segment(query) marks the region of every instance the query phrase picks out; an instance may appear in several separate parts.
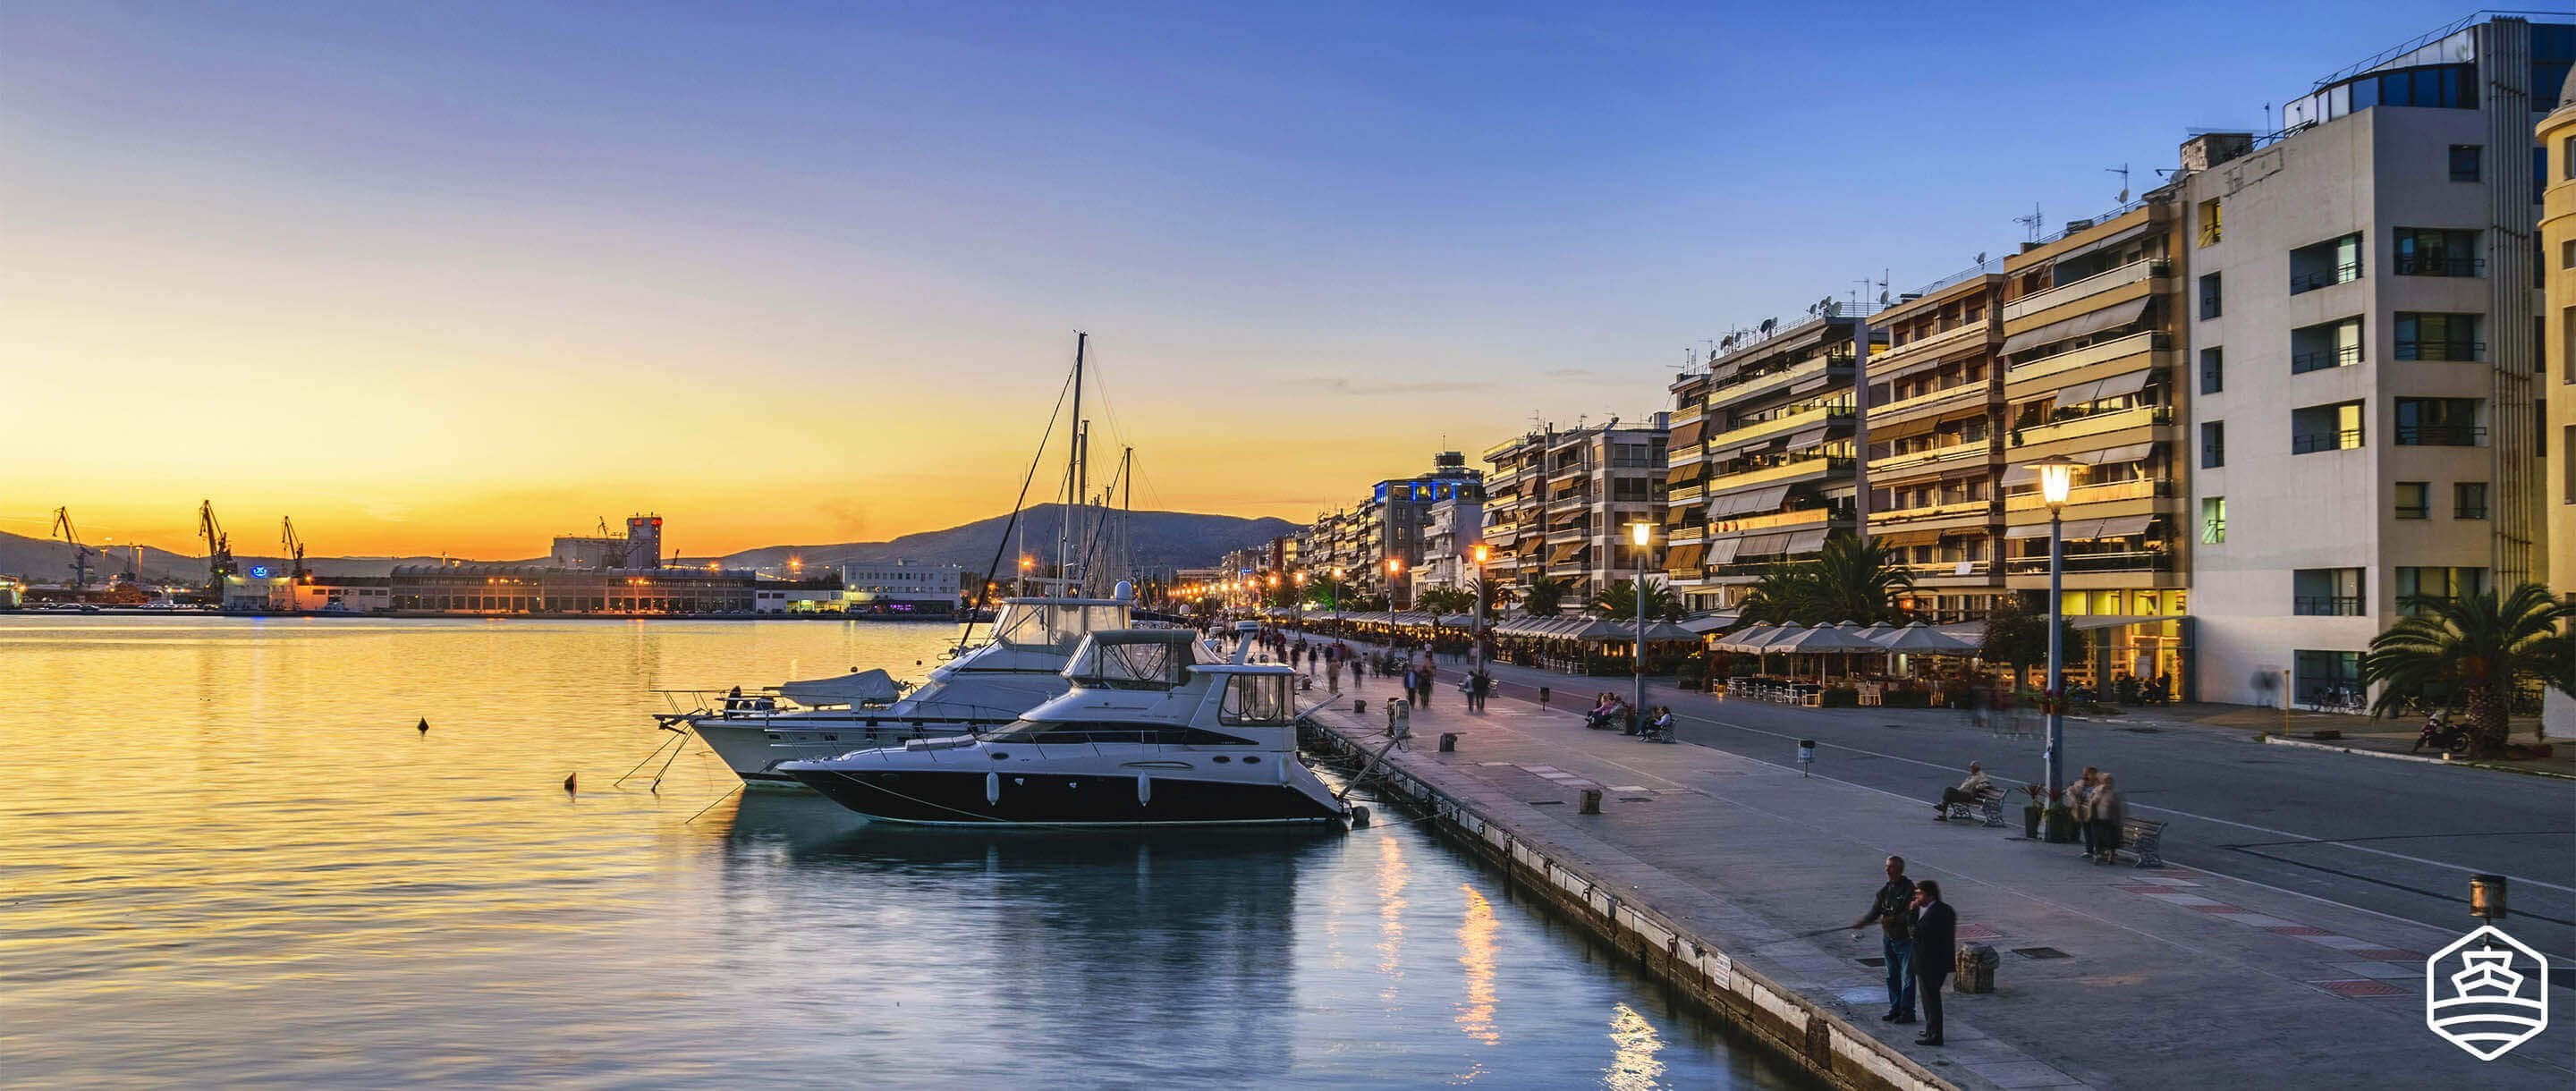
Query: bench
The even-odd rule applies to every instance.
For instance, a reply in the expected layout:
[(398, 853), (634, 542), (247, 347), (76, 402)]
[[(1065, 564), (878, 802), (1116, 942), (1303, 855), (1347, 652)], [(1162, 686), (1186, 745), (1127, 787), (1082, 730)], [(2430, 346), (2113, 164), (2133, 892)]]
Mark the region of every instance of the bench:
[(1972, 801), (1955, 802), (1948, 805), (1946, 815), (1952, 821), (1966, 821), (1973, 817), (1982, 819), (1982, 824), (1987, 827), (2002, 828), (2006, 826), (2001, 805), (2007, 794), (1999, 785), (1990, 783), (1987, 787), (1979, 792)]
[(2120, 843), (2116, 851), (2128, 853), (2136, 858), (2136, 866), (2142, 868), (2164, 867), (2160, 852), (2161, 833), (2168, 823), (2127, 816), (2120, 824)]

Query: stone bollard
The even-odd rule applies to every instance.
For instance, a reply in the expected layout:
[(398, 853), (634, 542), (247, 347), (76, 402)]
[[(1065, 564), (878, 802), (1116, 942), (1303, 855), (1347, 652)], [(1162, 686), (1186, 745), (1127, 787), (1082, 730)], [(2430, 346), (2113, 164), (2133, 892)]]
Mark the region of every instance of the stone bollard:
[(1601, 813), (1602, 791), (1596, 788), (1580, 789), (1578, 810), (1580, 814), (1595, 815)]
[(1365, 714), (1367, 706), (1367, 700), (1364, 698), (1356, 698), (1353, 703), (1352, 710), (1355, 714)]
[(1455, 752), (1458, 737), (1457, 733), (1444, 732), (1439, 737), (1437, 748), (1438, 752), (1445, 753)]
[(1955, 958), (1953, 991), (1959, 993), (1990, 993), (1994, 991), (1994, 974), (2000, 958), (1993, 947), (1986, 944), (1965, 944), (1958, 947)]

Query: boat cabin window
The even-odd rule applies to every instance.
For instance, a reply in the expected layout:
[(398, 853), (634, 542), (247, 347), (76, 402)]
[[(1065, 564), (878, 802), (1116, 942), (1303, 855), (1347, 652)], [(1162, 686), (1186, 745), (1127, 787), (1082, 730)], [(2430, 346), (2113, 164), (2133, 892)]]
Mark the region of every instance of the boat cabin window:
[(1063, 674), (1077, 685), (1089, 688), (1165, 690), (1180, 687), (1195, 656), (1186, 632), (1167, 637), (1157, 634), (1115, 633), (1091, 636), (1075, 651)]
[(1237, 674), (1229, 678), (1220, 712), (1220, 723), (1228, 725), (1283, 725), (1293, 721), (1295, 711), (1289, 688), (1289, 676), (1285, 674)]
[(1095, 631), (1123, 628), (1127, 623), (1126, 608), (1120, 605), (1034, 602), (1007, 602), (994, 621), (994, 638), (1004, 644), (1026, 648), (1050, 648), (1068, 652), (1085, 636)]

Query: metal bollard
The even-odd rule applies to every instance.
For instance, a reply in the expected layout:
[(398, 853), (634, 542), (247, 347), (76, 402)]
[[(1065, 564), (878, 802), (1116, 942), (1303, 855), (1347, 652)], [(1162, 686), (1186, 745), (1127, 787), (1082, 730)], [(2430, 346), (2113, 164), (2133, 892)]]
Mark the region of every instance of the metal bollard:
[(1580, 789), (1578, 810), (1579, 814), (1594, 815), (1601, 813), (1602, 791), (1596, 788)]
[(1356, 698), (1353, 703), (1352, 711), (1356, 714), (1365, 714), (1367, 706), (1367, 700), (1364, 698)]
[(1438, 752), (1445, 753), (1455, 752), (1458, 733), (1444, 732), (1439, 737), (1437, 748)]

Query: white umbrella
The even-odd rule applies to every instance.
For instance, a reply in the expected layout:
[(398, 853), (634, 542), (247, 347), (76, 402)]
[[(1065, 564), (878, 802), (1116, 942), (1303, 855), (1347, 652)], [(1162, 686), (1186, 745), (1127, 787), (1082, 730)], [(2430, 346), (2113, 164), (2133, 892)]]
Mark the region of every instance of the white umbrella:
[(1976, 650), (1977, 645), (1948, 635), (1917, 622), (1897, 630), (1877, 641), (1880, 648), (1894, 652), (1914, 652), (1940, 654), (1954, 654)]

